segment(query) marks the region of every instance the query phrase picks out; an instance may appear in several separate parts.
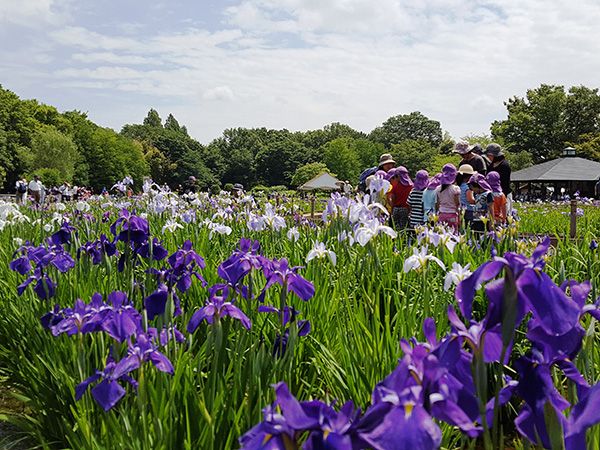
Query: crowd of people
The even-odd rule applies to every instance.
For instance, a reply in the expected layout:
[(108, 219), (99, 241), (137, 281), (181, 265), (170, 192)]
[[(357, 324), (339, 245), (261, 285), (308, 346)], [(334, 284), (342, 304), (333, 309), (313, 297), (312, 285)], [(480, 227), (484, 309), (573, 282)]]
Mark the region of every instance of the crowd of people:
[(458, 168), (452, 163), (444, 165), (440, 173), (430, 176), (426, 170), (419, 170), (414, 176), (414, 181), (405, 167), (397, 165), (391, 154), (385, 154), (380, 157), (379, 166), (364, 170), (359, 181), (359, 190), (372, 193), (379, 192), (379, 200), (387, 206), (393, 226), (397, 229), (409, 229), (426, 223), (435, 215), (438, 221), (458, 231), (465, 228), (481, 232), (492, 229), (495, 225), (505, 223), (512, 210), (512, 191), (510, 185), (511, 168), (499, 144), (493, 143), (484, 149), (478, 144), (472, 145), (460, 140), (455, 146), (454, 150), (461, 158)]
[(88, 199), (92, 194), (91, 190), (84, 187), (74, 186), (65, 181), (62, 185), (47, 188), (36, 174), (29, 182), (24, 177), (17, 181), (15, 185), (15, 195), (16, 203), (25, 205), (30, 202), (36, 205), (41, 205), (48, 203), (61, 202), (75, 200), (75, 201)]

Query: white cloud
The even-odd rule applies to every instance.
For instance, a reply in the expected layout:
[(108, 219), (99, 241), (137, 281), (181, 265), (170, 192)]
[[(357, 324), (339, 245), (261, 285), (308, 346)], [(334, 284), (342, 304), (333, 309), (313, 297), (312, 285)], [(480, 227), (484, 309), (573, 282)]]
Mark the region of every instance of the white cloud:
[[(392, 115), (418, 110), (437, 120), (455, 136), (488, 131), (490, 122), (505, 115), (503, 100), (543, 83), (598, 85), (600, 66), (600, 1), (588, 0), (566, 3), (560, 0), (361, 0), (245, 0), (224, 10), (222, 30), (211, 31), (191, 26), (175, 32), (135, 33), (128, 31), (99, 33), (74, 22), (66, 27), (53, 29), (48, 36), (68, 57), (53, 62), (52, 82), (56, 86), (73, 87), (81, 94), (101, 91), (125, 103), (130, 99), (139, 103), (127, 111), (145, 110), (157, 104), (166, 105), (200, 140), (207, 141), (231, 126), (262, 126), (295, 129), (316, 128), (337, 120), (367, 132)], [(98, 114), (110, 121), (124, 118), (107, 111)], [(139, 121), (141, 117), (130, 117), (127, 121)], [(119, 128), (122, 122), (106, 124)]]
[(6, 23), (30, 27), (34, 27), (43, 24), (57, 25), (63, 22), (66, 18), (64, 11), (61, 11), (54, 0), (0, 0), (0, 24)]
[(203, 95), (203, 98), (207, 100), (234, 100), (234, 94), (231, 88), (227, 86), (218, 86), (211, 89), (206, 90)]

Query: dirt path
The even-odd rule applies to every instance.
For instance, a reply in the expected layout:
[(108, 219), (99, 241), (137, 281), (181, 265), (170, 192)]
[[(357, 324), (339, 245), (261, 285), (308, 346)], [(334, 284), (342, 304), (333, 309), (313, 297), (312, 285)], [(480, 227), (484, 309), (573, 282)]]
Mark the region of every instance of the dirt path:
[[(0, 448), (4, 450), (26, 450), (34, 447), (31, 443), (23, 440), (23, 434), (18, 428), (7, 422), (0, 420)], [(11, 395), (10, 388), (8, 387), (0, 380), (0, 414), (20, 413), (24, 411), (23, 405)]]

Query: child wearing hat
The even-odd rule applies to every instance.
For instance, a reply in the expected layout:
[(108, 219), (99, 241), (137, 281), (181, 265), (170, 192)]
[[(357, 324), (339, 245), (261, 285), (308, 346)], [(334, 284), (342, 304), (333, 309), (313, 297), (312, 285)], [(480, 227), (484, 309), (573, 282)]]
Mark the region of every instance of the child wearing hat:
[(492, 171), (487, 174), (486, 180), (491, 188), (493, 199), (493, 211), (494, 221), (497, 223), (504, 224), (506, 221), (507, 204), (507, 200), (505, 195), (502, 190), (500, 175), (498, 172)]
[(423, 196), (429, 182), (428, 172), (425, 170), (419, 170), (415, 176), (413, 187), (408, 197), (408, 204), (410, 209), (409, 218), (409, 223), (411, 228), (424, 224), (425, 220)]
[(408, 171), (405, 167), (399, 166), (398, 168), (392, 169), (387, 173), (392, 186), (387, 195), (389, 204), (392, 210), (392, 218), (394, 227), (398, 229), (403, 229), (407, 228), (409, 221), (409, 213), (410, 209), (408, 203), (408, 198), (413, 187), (413, 183), (409, 176)]
[(490, 186), (483, 175), (477, 173), (472, 175), (468, 183), (473, 195), (468, 196), (469, 202), (475, 205), (474, 216), (471, 226), (472, 230), (478, 232), (486, 232), (486, 221), (490, 224), (489, 228), (493, 230), (494, 222), (493, 204), (494, 204), (492, 191)]
[(442, 169), (442, 175), (440, 179), (441, 186), (436, 189), (437, 195), (437, 208), (439, 212), (439, 221), (449, 226), (456, 232), (458, 232), (459, 218), (459, 207), (460, 203), (459, 199), (460, 193), (460, 188), (454, 184), (457, 173), (456, 167), (452, 164), (446, 164)]
[(456, 183), (460, 189), (460, 205), (465, 227), (470, 227), (473, 220), (473, 214), (476, 207), (468, 201), (468, 195), (472, 195), (468, 183), (470, 177), (476, 173), (471, 165), (467, 164), (464, 164), (459, 167), (456, 179)]
[(437, 189), (440, 185), (440, 181), (442, 174), (438, 173), (430, 179), (426, 188), (423, 194), (424, 221), (425, 224), (428, 221), (430, 216), (431, 215), (436, 213)]

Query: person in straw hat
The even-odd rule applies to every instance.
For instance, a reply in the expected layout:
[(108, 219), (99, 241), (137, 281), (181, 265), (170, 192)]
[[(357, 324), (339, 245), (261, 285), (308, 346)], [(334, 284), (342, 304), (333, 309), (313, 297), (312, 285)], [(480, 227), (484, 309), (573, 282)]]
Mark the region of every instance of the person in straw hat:
[(460, 141), (455, 144), (454, 152), (460, 155), (462, 158), (459, 164), (459, 167), (466, 164), (470, 165), (474, 171), (481, 174), (485, 174), (486, 164), (482, 156), (478, 155), (473, 152), (474, 146), (469, 145), (469, 143), (465, 141)]
[(360, 174), (358, 183), (357, 188), (359, 192), (367, 193), (368, 189), (367, 179), (372, 179), (371, 177), (375, 175), (379, 172), (388, 173), (391, 169), (395, 168), (396, 164), (391, 154), (387, 153), (381, 155), (379, 161), (378, 166), (372, 167), (366, 169)]
[(378, 165), (378, 169), (387, 172), (396, 167), (396, 163), (391, 154), (384, 154), (380, 156), (379, 164)]

